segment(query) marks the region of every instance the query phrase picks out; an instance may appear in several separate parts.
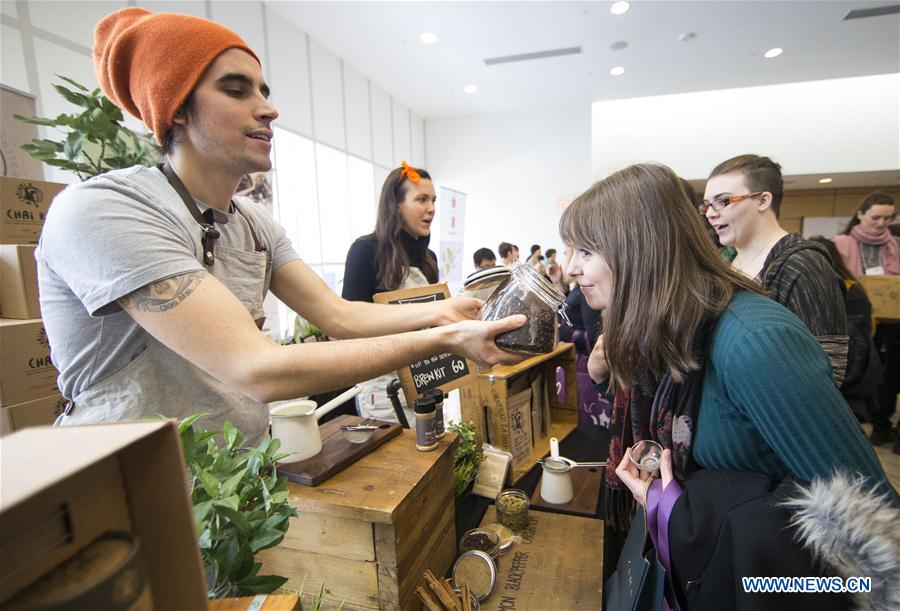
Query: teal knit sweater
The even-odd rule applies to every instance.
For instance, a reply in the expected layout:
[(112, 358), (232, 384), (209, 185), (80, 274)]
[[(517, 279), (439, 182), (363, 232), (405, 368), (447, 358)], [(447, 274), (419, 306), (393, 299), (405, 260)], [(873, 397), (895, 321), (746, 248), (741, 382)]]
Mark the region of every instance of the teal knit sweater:
[(727, 470), (750, 470), (780, 477), (790, 474), (807, 481), (816, 476), (827, 477), (838, 468), (861, 474), (896, 500), (896, 495), (878, 460), (832, 380), (831, 367), (827, 356), (805, 325), (781, 305), (765, 297), (742, 292), (735, 296), (715, 329), (705, 367), (700, 414), (693, 445), (693, 456), (702, 467)]

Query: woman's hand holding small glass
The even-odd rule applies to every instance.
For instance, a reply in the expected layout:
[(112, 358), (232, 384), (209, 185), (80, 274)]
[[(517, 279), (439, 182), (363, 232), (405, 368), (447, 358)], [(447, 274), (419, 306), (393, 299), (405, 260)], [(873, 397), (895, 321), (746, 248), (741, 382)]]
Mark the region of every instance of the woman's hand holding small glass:
[[(645, 506), (647, 491), (651, 482), (655, 477), (653, 472), (641, 469), (632, 458), (632, 448), (628, 448), (625, 452), (621, 461), (615, 472), (618, 477), (632, 493), (635, 499), (641, 506)], [(662, 482), (663, 491), (673, 479), (671, 451), (667, 449), (662, 452), (659, 462), (659, 468), (658, 472)]]

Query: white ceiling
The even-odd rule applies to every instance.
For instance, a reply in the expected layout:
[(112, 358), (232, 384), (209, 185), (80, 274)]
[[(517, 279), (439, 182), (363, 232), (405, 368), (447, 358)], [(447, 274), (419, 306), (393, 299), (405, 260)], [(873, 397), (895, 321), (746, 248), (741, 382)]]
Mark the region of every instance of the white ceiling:
[[(883, 0), (831, 1), (635, 1), (622, 17), (610, 14), (611, 2), (297, 2), (280, 0), (266, 4), (420, 116), (434, 118), (577, 105), (592, 101), (876, 74), (900, 72), (900, 15), (842, 21), (850, 10), (897, 4)], [(580, 46), (583, 54), (490, 66), (483, 64), (485, 58)], [(439, 36), (436, 44), (428, 46), (419, 42), (419, 34), (428, 31)], [(771, 47), (782, 47), (785, 53), (774, 59), (763, 59), (762, 54)], [(608, 69), (619, 64), (627, 69), (623, 76), (611, 77)], [(476, 94), (465, 94), (462, 90), (467, 83), (479, 86)], [(609, 45), (626, 40), (628, 48), (614, 52)], [(678, 36), (692, 31), (695, 39), (681, 43)]]

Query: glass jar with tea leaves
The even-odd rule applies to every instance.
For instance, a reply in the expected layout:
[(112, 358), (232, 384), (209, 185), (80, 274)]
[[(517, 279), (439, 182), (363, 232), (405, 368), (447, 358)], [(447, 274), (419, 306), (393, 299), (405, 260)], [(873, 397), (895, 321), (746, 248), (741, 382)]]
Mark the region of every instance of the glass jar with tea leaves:
[(559, 342), (559, 328), (557, 322), (558, 313), (568, 322), (565, 312), (565, 295), (529, 265), (521, 264), (514, 268), (508, 277), (493, 293), (479, 312), (478, 319), (490, 321), (500, 319), (517, 314), (524, 314), (528, 319), (523, 327), (496, 336), (495, 341), (499, 348), (512, 352), (531, 355), (545, 354), (554, 350)]
[(498, 522), (511, 530), (515, 533), (519, 533), (525, 530), (528, 526), (528, 512), (530, 504), (530, 500), (528, 496), (524, 491), (516, 489), (508, 489), (502, 491), (497, 495), (495, 503)]

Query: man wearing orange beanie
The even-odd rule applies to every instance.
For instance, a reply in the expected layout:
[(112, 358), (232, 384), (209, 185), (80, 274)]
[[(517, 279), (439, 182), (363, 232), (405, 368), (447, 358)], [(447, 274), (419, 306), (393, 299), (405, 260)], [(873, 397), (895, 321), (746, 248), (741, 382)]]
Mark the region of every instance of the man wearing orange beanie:
[[(144, 121), (162, 146), (166, 162), (157, 167), (136, 167), (110, 172), (66, 189), (52, 204), (38, 250), (41, 306), (62, 393), (70, 401), (61, 425), (139, 418), (157, 414), (175, 417), (208, 411), (205, 427), (219, 427), (228, 419), (242, 431), (248, 444), (255, 444), (266, 434), (268, 418), (264, 403), (333, 389), (378, 376), (440, 352), (453, 352), (486, 364), (515, 362), (521, 358), (498, 350), (493, 340), (496, 335), (523, 325), (524, 316), (490, 323), (473, 321), (481, 302), (461, 297), (429, 304), (388, 306), (340, 300), (298, 257), (283, 229), (252, 204), (236, 205), (231, 198), (243, 174), (270, 170), (271, 124), (277, 116), (257, 57), (235, 32), (207, 20), (178, 14), (154, 14), (139, 8), (126, 8), (108, 15), (95, 28), (94, 68), (103, 91), (114, 103)], [(281, 346), (261, 333), (264, 297), (268, 291), (333, 337), (369, 339)]]

